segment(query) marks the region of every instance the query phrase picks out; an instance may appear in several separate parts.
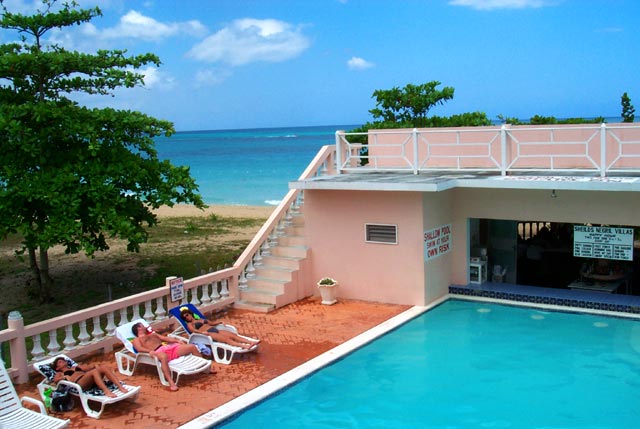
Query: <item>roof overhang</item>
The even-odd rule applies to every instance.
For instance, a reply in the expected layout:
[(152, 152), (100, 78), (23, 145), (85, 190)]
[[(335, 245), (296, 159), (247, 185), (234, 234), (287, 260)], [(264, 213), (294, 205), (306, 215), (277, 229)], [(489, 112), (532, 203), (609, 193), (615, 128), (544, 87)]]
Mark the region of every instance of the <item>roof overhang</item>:
[(564, 190), (587, 191), (631, 192), (640, 192), (640, 177), (613, 177), (557, 175), (514, 175), (504, 176), (492, 174), (463, 174), (423, 173), (415, 175), (410, 173), (402, 173), (368, 172), (323, 176), (289, 182), (289, 189), (312, 190), (398, 191), (421, 192), (440, 192), (455, 188), (511, 189), (534, 190)]

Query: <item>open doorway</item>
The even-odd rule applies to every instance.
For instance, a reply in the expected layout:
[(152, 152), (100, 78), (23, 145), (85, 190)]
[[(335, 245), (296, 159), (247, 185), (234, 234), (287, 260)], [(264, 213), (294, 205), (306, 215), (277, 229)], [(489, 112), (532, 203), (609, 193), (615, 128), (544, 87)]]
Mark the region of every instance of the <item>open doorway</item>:
[[(640, 256), (640, 240), (631, 241), (632, 249), (624, 255), (603, 255), (596, 252), (588, 257), (581, 257), (579, 252), (574, 252), (574, 224), (544, 221), (521, 221), (486, 219), (470, 219), (470, 248), (472, 260), (486, 260), (487, 281), (502, 282), (522, 285), (564, 289), (576, 289), (599, 290), (609, 293), (640, 295), (640, 281)], [(632, 227), (621, 227), (636, 236), (638, 232)], [(596, 243), (594, 248), (607, 243)]]

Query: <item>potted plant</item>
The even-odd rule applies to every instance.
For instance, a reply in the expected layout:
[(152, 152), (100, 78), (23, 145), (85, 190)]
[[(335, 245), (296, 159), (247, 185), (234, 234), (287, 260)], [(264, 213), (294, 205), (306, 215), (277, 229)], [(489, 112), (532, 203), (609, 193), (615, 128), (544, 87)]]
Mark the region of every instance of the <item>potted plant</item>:
[(336, 297), (337, 291), (338, 282), (334, 279), (330, 277), (324, 277), (318, 281), (317, 286), (320, 292), (322, 299), (321, 303), (325, 305), (331, 305), (336, 303), (337, 301)]

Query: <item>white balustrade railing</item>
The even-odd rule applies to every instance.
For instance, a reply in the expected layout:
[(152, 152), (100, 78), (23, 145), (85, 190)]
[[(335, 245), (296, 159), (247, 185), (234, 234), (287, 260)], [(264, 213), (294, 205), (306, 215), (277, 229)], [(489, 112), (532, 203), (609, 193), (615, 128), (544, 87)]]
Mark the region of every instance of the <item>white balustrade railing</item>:
[(611, 174), (636, 173), (640, 170), (640, 125), (632, 123), (606, 124), (593, 124), (541, 126), (512, 126), (508, 125), (483, 127), (377, 130), (361, 133), (336, 132), (336, 157), (338, 168), (336, 173), (389, 171), (398, 172), (459, 171), (494, 171), (504, 175), (511, 173), (540, 171), (597, 173), (604, 177)]
[[(0, 343), (9, 343), (9, 349), (11, 366), (7, 369), (18, 382), (27, 382), (29, 373), (33, 368), (33, 363), (61, 352), (73, 357), (99, 350), (110, 351), (117, 342), (114, 337), (116, 328), (140, 317), (162, 329), (172, 323), (167, 317), (168, 309), (181, 304), (177, 302), (172, 302), (168, 282), (166, 286), (150, 291), (141, 293), (66, 315), (25, 326), (19, 312), (12, 312), (8, 320), (8, 328), (0, 332)], [(229, 268), (190, 279), (184, 281), (185, 295), (190, 297), (190, 302), (199, 307), (205, 312), (232, 304), (237, 294), (237, 269)], [(209, 287), (215, 284), (216, 294), (209, 293)], [(222, 284), (222, 292), (218, 294), (217, 287)]]
[[(276, 246), (279, 238), (285, 235), (286, 228), (292, 225), (294, 216), (300, 213), (300, 209), (305, 201), (301, 190), (290, 190), (283, 199), (234, 264), (233, 267), (239, 269), (238, 286), (241, 290), (248, 288), (249, 280), (255, 277), (255, 267), (259, 265), (263, 257), (269, 255), (272, 247)], [(301, 180), (321, 175), (336, 174), (336, 160), (334, 148), (329, 146), (324, 146), (300, 177)]]
[[(109, 351), (119, 341), (114, 337), (116, 328), (138, 318), (143, 318), (160, 330), (173, 323), (167, 316), (169, 309), (183, 303), (189, 302), (199, 307), (204, 313), (230, 305), (237, 299), (240, 288), (246, 287), (247, 279), (255, 267), (277, 242), (279, 232), (292, 222), (292, 217), (300, 212), (304, 199), (301, 191), (292, 190), (286, 196), (232, 267), (208, 273), (183, 281), (185, 293), (181, 302), (172, 302), (168, 278), (165, 286), (62, 316), (25, 326), (21, 315), (17, 312), (10, 312), (8, 319), (8, 328), (0, 332), (0, 346), (9, 344), (10, 364), (7, 368), (10, 375), (19, 383), (26, 382), (35, 362), (63, 351), (72, 358), (98, 350)], [(335, 174), (336, 164), (333, 146), (325, 146), (301, 176), (301, 180), (319, 174)]]

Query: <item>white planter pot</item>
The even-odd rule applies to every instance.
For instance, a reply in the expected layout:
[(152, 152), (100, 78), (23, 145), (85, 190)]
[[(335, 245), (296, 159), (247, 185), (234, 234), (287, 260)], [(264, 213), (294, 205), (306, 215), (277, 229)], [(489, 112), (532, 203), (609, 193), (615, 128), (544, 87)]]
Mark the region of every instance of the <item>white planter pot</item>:
[(337, 283), (333, 285), (322, 285), (318, 284), (318, 288), (322, 299), (321, 303), (325, 305), (334, 305), (337, 301), (336, 297), (337, 295), (337, 288), (338, 284)]

